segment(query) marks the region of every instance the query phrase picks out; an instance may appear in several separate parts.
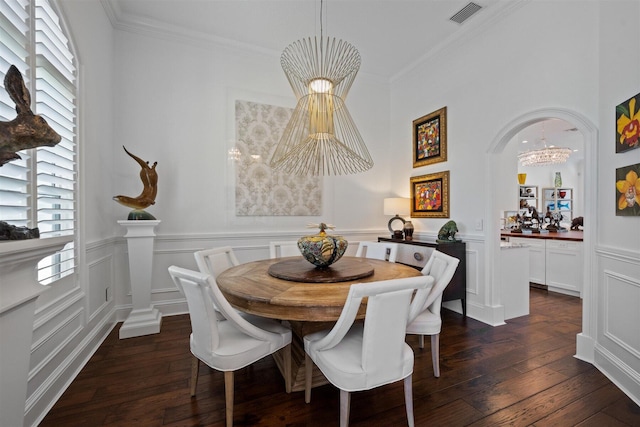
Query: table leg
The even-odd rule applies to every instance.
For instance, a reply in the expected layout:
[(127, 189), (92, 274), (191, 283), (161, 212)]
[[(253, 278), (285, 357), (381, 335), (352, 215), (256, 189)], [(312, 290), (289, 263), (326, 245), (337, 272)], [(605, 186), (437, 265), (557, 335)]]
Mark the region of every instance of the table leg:
[[(303, 340), (303, 336), (310, 333), (330, 328), (333, 326), (333, 322), (301, 322), (291, 321), (292, 336), (291, 351), (291, 391), (304, 391), (305, 387), (305, 356)], [(317, 387), (323, 385), (328, 384), (328, 380), (324, 376), (317, 366), (313, 365), (312, 387)], [(283, 376), (285, 376), (284, 361), (281, 352), (277, 352), (272, 355), (276, 363)]]

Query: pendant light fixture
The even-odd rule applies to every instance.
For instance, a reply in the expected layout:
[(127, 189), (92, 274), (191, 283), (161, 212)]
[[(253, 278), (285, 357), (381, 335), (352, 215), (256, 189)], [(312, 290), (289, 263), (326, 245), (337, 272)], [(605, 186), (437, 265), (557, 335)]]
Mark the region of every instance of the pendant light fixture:
[(531, 150), (518, 154), (518, 158), (522, 166), (541, 166), (564, 163), (567, 161), (572, 151), (571, 149), (567, 148), (552, 146), (547, 146), (544, 134), (544, 127), (543, 125), (541, 142), (543, 143), (543, 148), (534, 150)]
[(344, 101), (359, 69), (361, 61), (360, 55), (356, 48), (347, 42), (323, 37), (322, 24), (323, 3), (321, 0), (320, 13), (320, 40), (316, 37), (298, 40), (286, 47), (281, 56), (281, 64), (297, 99), (297, 105), (270, 161), (270, 165), (275, 169), (294, 175), (338, 175), (362, 172), (373, 167), (373, 161), (356, 126), (348, 111)]

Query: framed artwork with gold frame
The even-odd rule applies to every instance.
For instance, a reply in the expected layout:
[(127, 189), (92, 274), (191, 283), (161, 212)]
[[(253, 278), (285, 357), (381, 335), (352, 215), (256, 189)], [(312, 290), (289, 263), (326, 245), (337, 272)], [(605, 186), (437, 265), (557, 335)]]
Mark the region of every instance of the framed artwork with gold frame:
[(447, 161), (447, 108), (445, 107), (419, 118), (413, 121), (413, 168), (422, 166)]
[(449, 218), (449, 171), (442, 172), (418, 176), (410, 178), (411, 210), (411, 217), (422, 218)]

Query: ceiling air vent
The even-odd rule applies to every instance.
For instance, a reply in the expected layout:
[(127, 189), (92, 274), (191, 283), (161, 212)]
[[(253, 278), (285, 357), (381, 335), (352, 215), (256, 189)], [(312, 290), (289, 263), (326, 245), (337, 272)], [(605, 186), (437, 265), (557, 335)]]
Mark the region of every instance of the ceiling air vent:
[(471, 2), (451, 17), (450, 20), (459, 24), (461, 24), (482, 8), (482, 6), (472, 2)]

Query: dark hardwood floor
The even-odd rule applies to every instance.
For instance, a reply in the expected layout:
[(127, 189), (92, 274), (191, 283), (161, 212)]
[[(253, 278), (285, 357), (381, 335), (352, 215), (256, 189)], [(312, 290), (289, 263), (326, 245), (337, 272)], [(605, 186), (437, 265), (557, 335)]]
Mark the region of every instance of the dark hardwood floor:
[[(416, 426), (423, 426), (640, 426), (640, 408), (593, 366), (574, 358), (576, 335), (581, 329), (581, 299), (531, 289), (531, 315), (511, 320), (504, 326), (492, 327), (443, 309), (444, 324), (441, 339), (441, 378), (433, 378), (428, 338), (423, 352), (418, 348), (416, 336), (407, 337), (416, 354), (413, 383)], [(117, 326), (43, 421), (42, 426), (224, 426), (224, 397), (223, 374), (201, 365), (197, 394), (193, 399), (189, 397), (190, 355), (188, 337), (191, 330), (188, 315), (164, 317), (161, 334), (120, 340)], [(304, 392), (285, 393), (283, 380), (272, 358), (268, 357), (257, 363), (236, 373), (234, 426), (336, 426), (339, 418), (339, 393), (332, 385), (313, 389), (311, 404), (304, 404)], [(406, 426), (402, 386), (400, 382), (370, 391), (353, 393), (350, 426)]]

